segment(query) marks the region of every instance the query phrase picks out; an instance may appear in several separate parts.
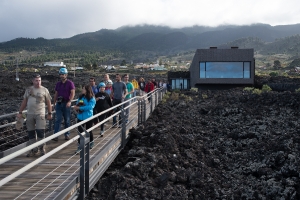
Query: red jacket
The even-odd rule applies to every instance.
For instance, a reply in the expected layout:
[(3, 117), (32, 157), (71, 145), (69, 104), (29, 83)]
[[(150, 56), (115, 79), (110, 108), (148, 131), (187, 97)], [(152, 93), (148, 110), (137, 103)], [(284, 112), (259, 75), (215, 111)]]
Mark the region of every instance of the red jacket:
[[(154, 90), (154, 85), (151, 81), (151, 83), (148, 82), (145, 86), (144, 91), (148, 93)], [(150, 89), (150, 90), (149, 91), (149, 89)]]

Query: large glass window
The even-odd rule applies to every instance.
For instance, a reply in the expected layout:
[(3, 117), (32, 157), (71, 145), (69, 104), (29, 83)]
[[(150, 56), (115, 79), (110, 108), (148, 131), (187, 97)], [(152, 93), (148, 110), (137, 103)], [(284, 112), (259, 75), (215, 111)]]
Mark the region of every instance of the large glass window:
[(244, 62), (244, 78), (250, 78), (250, 62)]
[(200, 78), (205, 78), (206, 77), (205, 68), (205, 62), (200, 62)]
[(250, 78), (250, 62), (200, 62), (200, 78)]
[(189, 89), (189, 81), (188, 79), (184, 79), (180, 78), (182, 79), (178, 78), (180, 79), (172, 79), (172, 89)]

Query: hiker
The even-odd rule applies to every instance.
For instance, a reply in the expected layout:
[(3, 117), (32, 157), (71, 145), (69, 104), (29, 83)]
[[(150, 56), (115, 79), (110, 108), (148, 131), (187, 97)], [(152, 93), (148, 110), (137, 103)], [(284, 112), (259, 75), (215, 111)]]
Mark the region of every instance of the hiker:
[[(34, 143), (36, 140), (37, 135), (37, 141), (41, 140), (45, 138), (45, 129), (46, 125), (45, 112), (45, 104), (47, 107), (48, 112), (47, 115), (47, 120), (52, 120), (52, 112), (51, 97), (47, 88), (43, 87), (41, 84), (41, 76), (37, 74), (32, 78), (33, 85), (26, 89), (23, 100), (19, 109), (19, 113), (16, 115), (19, 119), (23, 117), (22, 112), (27, 107), (27, 115), (26, 124), (28, 135), (29, 141), (29, 145)], [(46, 152), (45, 147), (45, 143), (36, 148), (31, 150), (27, 155), (27, 157), (33, 156), (39, 152), (42, 157)]]
[[(124, 99), (124, 101), (126, 101), (132, 98), (132, 94), (134, 93), (134, 90), (135, 92), (133, 84), (130, 82), (129, 81), (129, 74), (125, 74), (123, 77), (123, 80), (126, 85), (127, 90), (127, 94)], [(129, 116), (130, 108), (126, 108), (128, 109), (125, 109), (125, 123), (128, 123), (129, 119)], [(124, 107), (126, 107), (130, 106), (131, 101), (129, 101), (124, 104)]]
[[(125, 97), (127, 94), (127, 89), (125, 83), (121, 81), (121, 77), (120, 74), (116, 74), (116, 81), (112, 86), (111, 97), (113, 100), (113, 105), (115, 106), (122, 103), (123, 102)], [(114, 116), (113, 119), (113, 127), (117, 127), (117, 124), (116, 116)], [(121, 127), (122, 122), (122, 118), (120, 113), (119, 116), (119, 125), (118, 127)], [(122, 109), (120, 108), (123, 106), (118, 106), (115, 112), (117, 112)]]
[[(59, 71), (59, 75), (61, 80), (57, 83), (55, 88), (54, 103), (56, 114), (54, 128), (54, 134), (60, 131), (61, 121), (62, 123), (62, 118), (64, 118), (64, 127), (65, 129), (69, 127), (70, 125), (71, 105), (71, 103), (75, 95), (75, 87), (73, 82), (67, 79), (68, 72), (66, 68), (61, 68)], [(69, 131), (64, 134), (65, 136), (65, 140), (69, 140), (70, 139), (69, 134), (70, 136), (70, 132)], [(57, 141), (58, 141), (58, 137), (57, 137), (52, 140)]]
[[(95, 95), (96, 100), (96, 104), (95, 108), (97, 109), (97, 113), (100, 113), (109, 108), (113, 106), (110, 96), (105, 91), (106, 86), (104, 82), (100, 82), (98, 86), (100, 91)], [(98, 118), (100, 123), (102, 121), (112, 113), (112, 110), (111, 112), (102, 114)], [(104, 132), (104, 124), (101, 124), (100, 129), (100, 135), (103, 136)]]
[[(74, 109), (77, 113), (77, 123), (78, 123), (87, 119), (93, 116), (93, 108), (95, 107), (96, 101), (90, 85), (84, 85), (86, 86), (82, 87), (82, 92), (77, 101), (75, 106), (73, 107)], [(78, 126), (78, 130), (80, 133), (84, 132), (83, 126), (84, 128), (84, 125), (86, 130), (87, 130), (93, 126), (93, 120), (91, 120), (80, 126)], [(90, 136), (90, 149), (92, 149), (94, 145), (93, 139), (93, 135), (92, 131), (89, 132)], [(80, 143), (80, 138), (78, 138), (78, 147), (75, 153), (77, 153), (81, 150), (79, 145)]]
[(153, 81), (150, 80), (152, 79), (149, 79), (147, 84), (145, 86), (145, 92), (147, 93), (148, 99), (149, 104), (151, 101), (151, 94), (150, 94), (155, 88), (154, 83), (153, 85)]

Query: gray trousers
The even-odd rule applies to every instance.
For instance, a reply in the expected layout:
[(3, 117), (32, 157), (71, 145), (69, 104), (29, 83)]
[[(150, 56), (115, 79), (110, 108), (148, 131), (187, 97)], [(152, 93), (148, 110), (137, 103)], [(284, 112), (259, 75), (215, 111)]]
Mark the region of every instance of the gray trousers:
[[(125, 123), (128, 122), (129, 118), (129, 112), (130, 108), (126, 108), (128, 109), (125, 109)], [(129, 101), (124, 104), (124, 108), (130, 105), (131, 103), (131, 101)], [(125, 98), (124, 101), (126, 101), (130, 99), (131, 98)]]
[[(28, 131), (28, 135), (29, 141), (28, 145), (30, 145), (45, 138), (45, 130), (43, 129), (35, 129), (37, 130)], [(36, 148), (32, 150), (36, 152), (39, 150), (37, 149), (44, 150), (45, 150), (45, 146), (46, 144), (44, 143), (38, 147), (38, 149)]]

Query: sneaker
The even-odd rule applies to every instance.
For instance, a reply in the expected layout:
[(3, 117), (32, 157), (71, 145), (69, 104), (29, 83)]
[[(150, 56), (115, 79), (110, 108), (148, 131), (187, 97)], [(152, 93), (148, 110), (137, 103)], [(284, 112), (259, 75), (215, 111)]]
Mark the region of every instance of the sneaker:
[(104, 131), (102, 131), (104, 130), (100, 131), (100, 136), (103, 137)]
[(58, 141), (58, 137), (54, 138), (51, 140), (55, 141)]
[(113, 124), (112, 128), (113, 126), (113, 128), (117, 127), (117, 124), (115, 124), (117, 123)]
[(79, 153), (81, 150), (79, 146), (78, 145), (77, 151), (76, 149), (75, 154)]
[(37, 152), (35, 152), (32, 150), (25, 156), (30, 157), (35, 156)]
[(122, 125), (119, 125), (118, 128), (122, 128)]
[(43, 148), (41, 151), (40, 149), (40, 156), (42, 156), (46, 154), (46, 152)]
[(92, 142), (94, 141), (90, 142), (90, 148), (91, 150), (94, 146), (94, 142)]
[(66, 135), (65, 138), (65, 140), (69, 140), (70, 139), (69, 135)]

